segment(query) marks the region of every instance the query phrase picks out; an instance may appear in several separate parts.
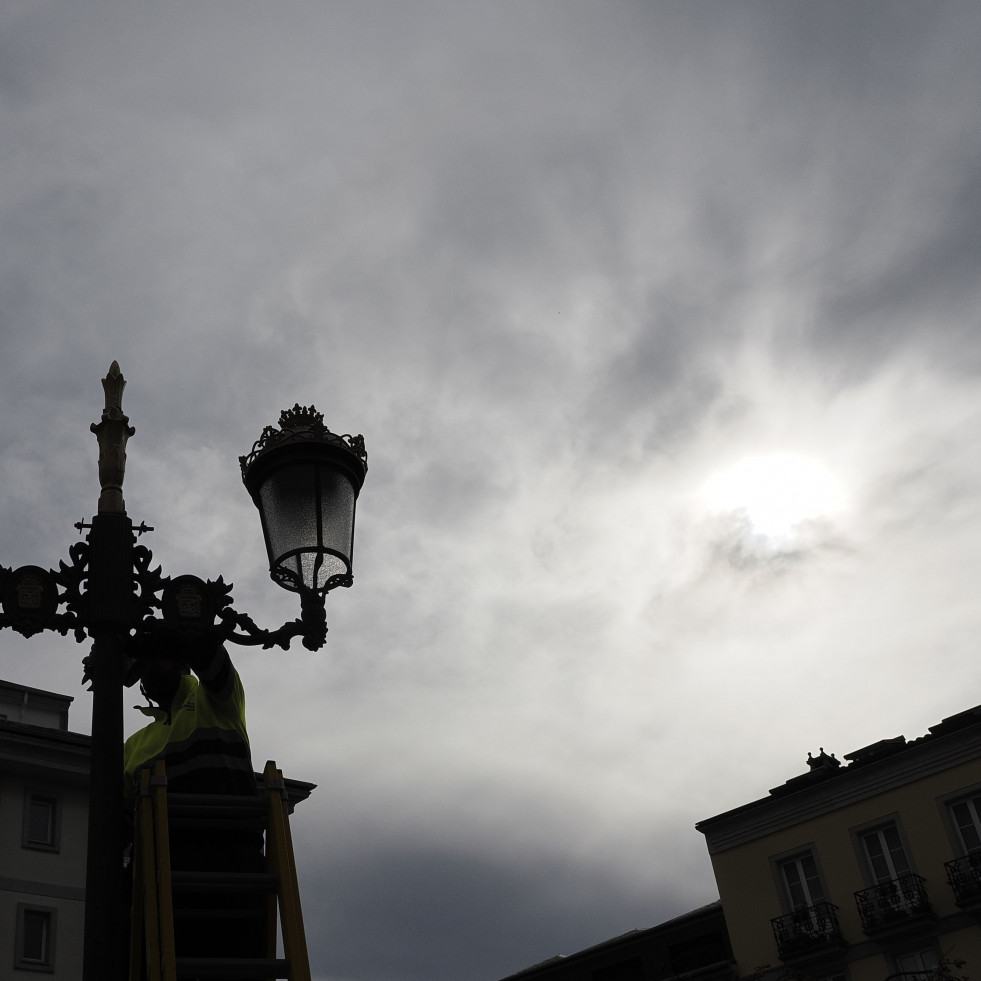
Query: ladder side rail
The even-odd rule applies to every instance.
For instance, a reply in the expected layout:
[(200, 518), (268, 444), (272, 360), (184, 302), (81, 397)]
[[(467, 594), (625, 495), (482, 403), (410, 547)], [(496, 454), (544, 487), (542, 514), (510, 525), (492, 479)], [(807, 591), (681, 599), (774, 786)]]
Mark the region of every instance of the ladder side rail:
[(308, 957), (295, 883), (295, 870), (291, 861), (285, 786), (281, 771), (277, 769), (273, 761), (267, 761), (263, 774), (269, 805), (269, 817), (267, 833), (267, 851), (271, 864), (270, 870), (275, 872), (279, 879), (279, 897), (280, 925), (282, 930), (284, 954), (289, 965), (291, 981), (311, 981)]
[(174, 927), (167, 793), (167, 781), (163, 759), (157, 759), (154, 765), (151, 787), (154, 801), (154, 817), (156, 854), (157, 858), (156, 880), (159, 926), (160, 956), (162, 981), (177, 981)]
[[(266, 805), (265, 836), (265, 866), (267, 873), (274, 875), (277, 880), (276, 890), (266, 895), (266, 933), (265, 944), (267, 957), (275, 958), (277, 954), (277, 947), (279, 904), (279, 896), (282, 886), (282, 874), (280, 859), (271, 818), (272, 809), (274, 805), (272, 789), (267, 782), (265, 787)], [(269, 774), (269, 764), (267, 763), (263, 776), (265, 781)]]
[[(283, 914), (282, 907), (282, 892), (284, 877), (286, 873), (283, 861), (283, 850), (284, 842), (277, 830), (274, 814), (279, 804), (279, 791), (275, 775), (275, 765), (269, 760), (264, 769), (263, 776), (267, 807), (266, 834), (266, 867), (268, 872), (277, 877), (277, 890), (267, 897), (267, 951), (269, 956), (276, 956), (277, 924), (282, 925)], [(288, 959), (286, 948), (286, 931), (283, 925), (283, 936), (284, 956)]]
[(132, 896), (130, 921), (129, 981), (141, 981), (141, 965), (145, 958), (148, 981), (160, 981), (159, 952), (159, 925), (157, 917), (157, 899), (155, 885), (155, 857), (153, 843), (153, 819), (150, 795), (150, 769), (145, 767), (141, 772), (137, 801), (134, 810), (134, 836), (132, 856)]
[(278, 778), (283, 784), (281, 803), (288, 870), (287, 887), (292, 891), (292, 902), (295, 913), (294, 929), (296, 940), (297, 962), (294, 975), (295, 981), (311, 981), (311, 974), (308, 956), (308, 950), (302, 911), (289, 817), (288, 800), (282, 771), (277, 769)]

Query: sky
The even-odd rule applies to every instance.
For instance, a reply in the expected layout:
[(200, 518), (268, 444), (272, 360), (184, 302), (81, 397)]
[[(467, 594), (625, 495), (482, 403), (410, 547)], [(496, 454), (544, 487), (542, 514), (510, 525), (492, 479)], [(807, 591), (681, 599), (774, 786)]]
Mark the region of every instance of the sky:
[[(118, 359), (131, 425), (124, 498), (164, 574), (231, 580), (236, 607), (270, 629), (298, 615), (296, 599), (269, 580), (257, 513), (241, 483), (237, 459), (285, 407), (314, 404), (334, 432), (364, 434), (370, 465), (358, 506), (353, 587), (328, 596), (328, 644), (321, 652), (231, 650), (246, 689), (253, 755), (319, 787), (292, 821), (312, 964), (317, 981), (490, 981), (718, 898), (698, 821), (758, 798), (804, 769), (808, 751), (843, 755), (884, 737), (923, 735), (931, 724), (980, 702), (981, 547), (981, 8), (972, 3), (712, 2), (212, 2), (51, 4), (2, 0), (0, 21), (0, 565), (57, 567), (96, 508), (101, 379)], [(73, 695), (71, 729), (88, 732), (91, 696), (79, 685), (86, 646), (52, 633), (25, 639), (6, 629), (0, 637), (0, 678)], [(143, 721), (126, 691), (127, 733)]]

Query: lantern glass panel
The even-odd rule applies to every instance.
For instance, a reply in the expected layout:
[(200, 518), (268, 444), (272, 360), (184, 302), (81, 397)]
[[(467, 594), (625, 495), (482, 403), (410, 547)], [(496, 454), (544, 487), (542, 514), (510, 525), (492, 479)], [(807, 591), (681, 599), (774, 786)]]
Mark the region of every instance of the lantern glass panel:
[(347, 478), (328, 467), (307, 463), (281, 468), (270, 474), (261, 487), (260, 494), (267, 535), (270, 568), (288, 570), (293, 581), (322, 592), (333, 575), (350, 575), (350, 554), (352, 545), (355, 495), (353, 486)]
[(348, 478), (335, 470), (325, 467), (320, 467), (320, 499), (323, 540), (325, 546), (342, 554), (350, 561), (352, 551), (356, 495), (353, 486)]
[(268, 476), (261, 486), (260, 494), (267, 535), (270, 565), (275, 566), (280, 557), (299, 548), (316, 546), (318, 539), (316, 520), (315, 489), (313, 468), (305, 466), (281, 468)]

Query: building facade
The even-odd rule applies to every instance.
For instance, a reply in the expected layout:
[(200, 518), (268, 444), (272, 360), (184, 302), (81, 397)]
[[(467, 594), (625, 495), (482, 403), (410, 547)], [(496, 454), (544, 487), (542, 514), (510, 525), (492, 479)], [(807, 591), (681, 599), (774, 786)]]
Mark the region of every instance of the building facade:
[(57, 980), (74, 981), (79, 977), (84, 921), (84, 898), (90, 737), (68, 731), (69, 697), (0, 681), (0, 977), (26, 978), (38, 972)]
[(979, 707), (944, 720), (919, 739), (889, 738), (844, 756), (845, 764), (822, 751), (809, 759), (807, 772), (770, 791), (768, 796), (697, 824), (707, 841), (739, 975), (744, 978), (864, 981), (913, 980), (939, 975), (981, 977), (981, 711)]

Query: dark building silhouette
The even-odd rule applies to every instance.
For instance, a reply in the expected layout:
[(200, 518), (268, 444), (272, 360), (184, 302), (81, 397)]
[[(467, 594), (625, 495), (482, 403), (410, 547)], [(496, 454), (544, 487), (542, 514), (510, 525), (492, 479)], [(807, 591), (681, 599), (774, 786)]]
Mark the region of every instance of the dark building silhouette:
[(634, 930), (568, 956), (557, 956), (512, 975), (504, 981), (642, 981), (683, 978), (693, 981), (733, 981), (732, 956), (721, 905), (718, 901), (653, 927)]

